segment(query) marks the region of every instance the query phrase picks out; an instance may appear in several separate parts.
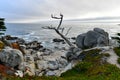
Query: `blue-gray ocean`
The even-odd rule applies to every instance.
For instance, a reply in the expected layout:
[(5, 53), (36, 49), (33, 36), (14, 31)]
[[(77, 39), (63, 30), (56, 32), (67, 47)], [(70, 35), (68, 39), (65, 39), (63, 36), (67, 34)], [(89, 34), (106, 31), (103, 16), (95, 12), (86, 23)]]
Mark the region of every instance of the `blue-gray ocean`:
[[(54, 38), (59, 37), (59, 35), (54, 32), (56, 31), (52, 30), (44, 29), (42, 27), (50, 26), (53, 25), (51, 26), (56, 27), (58, 24), (58, 22), (41, 22), (37, 23), (6, 23), (7, 30), (5, 34), (8, 35), (17, 36), (22, 38), (28, 41), (38, 40), (39, 41), (49, 41), (53, 39)], [(117, 24), (119, 23), (81, 23), (78, 21), (65, 21), (67, 22), (63, 22), (61, 26), (61, 27), (65, 27), (65, 29), (63, 33), (64, 34), (66, 34), (67, 30), (71, 27), (72, 27), (67, 36), (68, 37), (75, 37), (80, 34), (87, 32), (89, 30), (94, 30), (92, 29), (96, 27), (101, 28), (103, 29), (111, 35), (109, 36), (113, 36), (118, 32), (120, 32), (120, 25)]]

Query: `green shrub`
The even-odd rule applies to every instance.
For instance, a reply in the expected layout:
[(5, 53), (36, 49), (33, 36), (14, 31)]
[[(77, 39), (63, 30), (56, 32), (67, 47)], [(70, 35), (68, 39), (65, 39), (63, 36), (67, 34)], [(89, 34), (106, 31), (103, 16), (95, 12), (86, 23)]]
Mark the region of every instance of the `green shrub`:
[(117, 62), (120, 64), (120, 58), (118, 58)]
[(120, 57), (120, 47), (116, 47), (113, 49), (116, 54)]
[(103, 56), (108, 57), (110, 57), (110, 54), (108, 53), (103, 53), (102, 52)]

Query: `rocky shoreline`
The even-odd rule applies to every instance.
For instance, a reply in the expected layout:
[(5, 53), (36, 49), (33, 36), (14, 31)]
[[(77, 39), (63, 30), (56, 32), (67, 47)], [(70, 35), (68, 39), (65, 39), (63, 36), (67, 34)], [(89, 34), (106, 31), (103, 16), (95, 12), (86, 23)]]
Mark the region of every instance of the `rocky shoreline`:
[[(77, 38), (71, 38), (75, 41), (72, 43), (76, 43), (75, 46), (76, 47), (70, 47), (66, 44), (65, 44), (64, 40), (60, 39), (53, 39), (53, 40), (52, 44), (56, 44), (57, 45), (53, 47), (55, 48), (46, 48), (42, 43), (37, 41), (27, 42), (24, 40), (20, 38), (16, 37), (11, 37), (10, 35), (4, 36), (0, 39), (0, 67), (5, 67), (5, 72), (3, 73), (10, 75), (14, 75), (22, 77), (25, 75), (34, 76), (44, 76), (42, 75), (49, 76), (60, 76), (61, 74), (62, 73), (72, 68), (78, 61), (82, 61), (83, 58), (84, 60), (85, 55), (79, 54), (85, 50), (82, 48), (93, 48), (95, 47), (100, 49), (103, 51), (105, 51), (111, 48), (109, 45), (109, 37), (108, 33), (101, 29), (97, 28), (95, 28), (94, 31), (88, 31), (88, 32), (84, 34), (80, 34)], [(102, 48), (106, 46), (109, 48)]]
[[(67, 48), (63, 47), (65, 48), (62, 47), (62, 49), (56, 46), (55, 45), (54, 49), (48, 49), (43, 46), (42, 43), (37, 41), (27, 42), (20, 38), (16, 37), (7, 36), (9, 35), (2, 37), (1, 40), (1, 44), (3, 40), (4, 48), (0, 53), (0, 58), (1, 64), (3, 61), (3, 65), (7, 66), (13, 69), (15, 69), (11, 71), (11, 70), (6, 72), (6, 73), (11, 75), (12, 73), (12, 76), (15, 72), (15, 74), (19, 74), (19, 72), (22, 76), (27, 74), (31, 76), (35, 75), (38, 76), (46, 75), (47, 76), (51, 76), (53, 75), (60, 76), (61, 73), (64, 69), (69, 63), (66, 59)], [(54, 41), (55, 44), (61, 44), (61, 42), (56, 42)], [(64, 44), (63, 42), (62, 44)]]

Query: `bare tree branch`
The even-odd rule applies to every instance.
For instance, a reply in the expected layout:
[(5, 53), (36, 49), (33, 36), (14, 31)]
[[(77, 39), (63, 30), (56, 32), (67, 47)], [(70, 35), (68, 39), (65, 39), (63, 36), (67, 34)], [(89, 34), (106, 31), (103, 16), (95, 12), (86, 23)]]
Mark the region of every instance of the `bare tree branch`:
[(72, 28), (71, 26), (67, 31), (68, 32), (64, 35), (67, 36), (69, 32)]
[(57, 19), (61, 19), (61, 16), (60, 18), (58, 17), (53, 16), (53, 14), (51, 14), (51, 18)]
[(61, 34), (62, 33), (63, 34), (65, 28), (62, 28)]
[(60, 15), (61, 17), (60, 22), (57, 28), (57, 31), (59, 29), (62, 23), (63, 19), (63, 15), (61, 13)]
[(63, 16), (60, 12), (60, 17), (53, 16), (53, 14), (51, 14), (51, 18), (56, 19), (60, 19), (59, 26), (58, 24), (57, 31), (59, 29), (62, 23), (63, 17)]
[(73, 46), (73, 44), (62, 34), (56, 29), (54, 29), (56, 32), (57, 33), (67, 42), (69, 46)]
[[(66, 42), (69, 46), (73, 46), (73, 44), (62, 34), (64, 30), (64, 28), (60, 28), (61, 25), (63, 20), (63, 16), (60, 12), (60, 17), (56, 17), (52, 15), (51, 14), (51, 18), (56, 19), (60, 19), (60, 20), (59, 24), (57, 28), (50, 26), (42, 27), (45, 29), (52, 29), (56, 31), (56, 33), (60, 35)], [(62, 29), (62, 30), (61, 34), (60, 31), (58, 30)], [(69, 29), (66, 34), (69, 34), (67, 33), (71, 30)]]
[(44, 27), (41, 28), (45, 29), (54, 29), (56, 28), (51, 26), (48, 26)]

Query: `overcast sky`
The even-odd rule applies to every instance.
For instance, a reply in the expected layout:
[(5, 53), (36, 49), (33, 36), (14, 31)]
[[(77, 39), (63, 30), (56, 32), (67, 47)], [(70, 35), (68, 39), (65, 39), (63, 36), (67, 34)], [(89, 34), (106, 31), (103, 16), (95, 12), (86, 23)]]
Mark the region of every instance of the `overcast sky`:
[(0, 17), (2, 17), (6, 18), (6, 21), (9, 22), (31, 22), (45, 20), (50, 19), (50, 15), (52, 14), (59, 15), (59, 13), (62, 13), (64, 15), (64, 19), (81, 19), (92, 18), (96, 19), (101, 18), (119, 18), (120, 16), (120, 0), (0, 0)]

